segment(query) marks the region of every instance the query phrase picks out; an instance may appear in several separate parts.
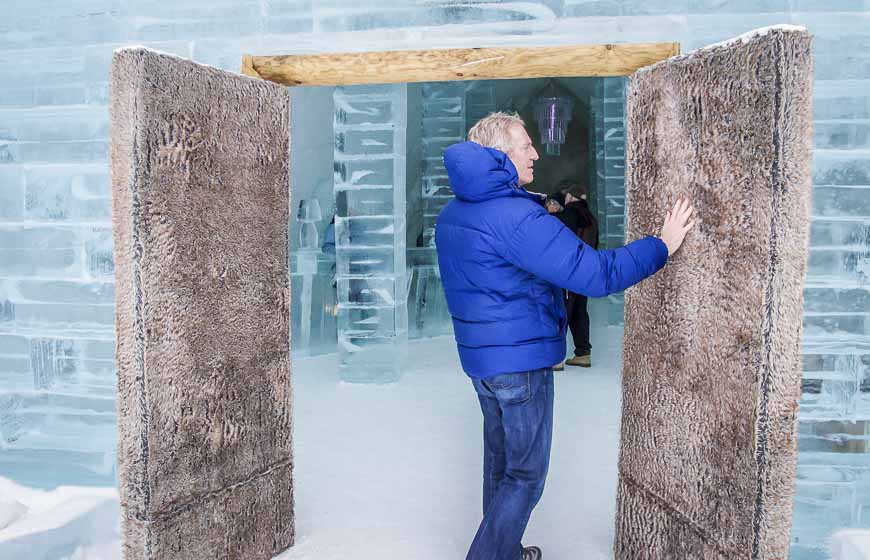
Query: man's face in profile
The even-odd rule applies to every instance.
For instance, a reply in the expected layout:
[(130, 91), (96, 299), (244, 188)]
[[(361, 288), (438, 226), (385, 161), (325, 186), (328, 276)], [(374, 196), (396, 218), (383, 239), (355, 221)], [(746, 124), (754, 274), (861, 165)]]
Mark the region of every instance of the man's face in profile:
[(521, 187), (532, 182), (534, 178), (534, 163), (539, 157), (525, 128), (518, 124), (516, 124), (509, 129), (510, 133), (512, 148), (506, 153), (516, 168), (518, 173), (518, 182)]

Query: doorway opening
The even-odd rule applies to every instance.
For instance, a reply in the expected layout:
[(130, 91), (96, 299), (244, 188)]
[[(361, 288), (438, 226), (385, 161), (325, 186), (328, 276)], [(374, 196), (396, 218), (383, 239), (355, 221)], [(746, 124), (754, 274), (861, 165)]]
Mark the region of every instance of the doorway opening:
[[(584, 183), (600, 226), (600, 247), (621, 246), (625, 232), (624, 113), (625, 78), (531, 74), (524, 78), (296, 86), (291, 89), (291, 183), (293, 191), (290, 238), (295, 403), (296, 501), (299, 542), (281, 558), (359, 554), (359, 550), (418, 558), (460, 557), (465, 552), (480, 516), (481, 422), (475, 395), (459, 365), (449, 316), (439, 278), (433, 239), (435, 218), (452, 196), (441, 159), (443, 148), (465, 139), (468, 129), (480, 118), (496, 110), (516, 111), (524, 120), (541, 156), (531, 190), (552, 195), (566, 179)], [(561, 545), (561, 555), (607, 555), (612, 548), (619, 434), (622, 297), (617, 295), (590, 303), (594, 365), (590, 371), (572, 367), (558, 378), (553, 457), (547, 490), (529, 528), (529, 538)], [(550, 87), (572, 102), (571, 119), (558, 154), (548, 154), (534, 117), (534, 100)], [(341, 373), (347, 345), (357, 346), (361, 329), (371, 338), (408, 339), (406, 349), (380, 344), (378, 359), (350, 361), (351, 376)], [(400, 381), (388, 387), (337, 383), (341, 381)], [(380, 267), (361, 268), (361, 261), (378, 261)], [(570, 531), (579, 521), (588, 531)], [(342, 251), (354, 255), (341, 265)]]

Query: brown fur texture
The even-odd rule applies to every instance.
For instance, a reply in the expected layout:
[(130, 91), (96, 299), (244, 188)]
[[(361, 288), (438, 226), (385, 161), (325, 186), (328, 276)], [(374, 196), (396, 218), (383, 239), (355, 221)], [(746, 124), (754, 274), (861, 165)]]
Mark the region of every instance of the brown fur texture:
[(288, 258), (289, 158), (289, 96), (286, 88), (138, 48), (117, 51), (111, 68), (111, 162), (116, 298), (120, 496), (123, 514), (123, 551), (125, 559), (267, 559), (294, 543), (292, 476)]
[(785, 559), (788, 553), (797, 448), (796, 429), (801, 370), (802, 294), (807, 258), (810, 193), (812, 65), (809, 34), (798, 30), (772, 30), (767, 33), (666, 61), (634, 75), (627, 101), (627, 154), (628, 238), (659, 231), (664, 215), (680, 194), (690, 195), (701, 221), (664, 270), (626, 294), (622, 418), (615, 549), (616, 559)]

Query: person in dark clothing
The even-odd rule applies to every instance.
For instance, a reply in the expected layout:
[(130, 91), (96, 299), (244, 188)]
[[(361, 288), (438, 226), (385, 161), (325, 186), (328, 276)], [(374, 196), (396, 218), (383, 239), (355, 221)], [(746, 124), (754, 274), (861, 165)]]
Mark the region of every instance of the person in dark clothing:
[[(554, 197), (545, 197), (542, 202), (544, 207), (550, 215), (556, 217), (560, 221), (571, 231), (576, 231), (578, 224), (578, 217), (576, 213), (569, 210), (567, 212), (563, 205), (565, 201), (565, 195), (561, 192), (557, 192)], [(553, 366), (553, 371), (564, 371), (564, 360)], [(570, 313), (570, 309), (566, 308), (566, 312)]]
[[(597, 219), (588, 207), (587, 198), (587, 192), (584, 186), (578, 182), (570, 181), (564, 181), (560, 186), (558, 199), (562, 206), (562, 211), (555, 215), (585, 243), (592, 248), (597, 250), (599, 245), (598, 235), (599, 231)], [(565, 361), (566, 365), (585, 367), (591, 367), (590, 320), (587, 307), (588, 300), (586, 296), (566, 290), (566, 309), (568, 325), (571, 332), (575, 348), (573, 356)]]
[(613, 250), (596, 251), (544, 210), (541, 197), (523, 188), (534, 180), (534, 163), (539, 157), (520, 117), (498, 112), (481, 119), (468, 133), (469, 141), (452, 145), (444, 151), (444, 162), (455, 197), (441, 211), (434, 231), (442, 283), (452, 320), (460, 361), (476, 392), (483, 417), (484, 452), (483, 463), (483, 516), (465, 560), (541, 560), (541, 548), (521, 544), (532, 512), (543, 493), (548, 468), (552, 438), (554, 388), (552, 367), (566, 357), (566, 316), (562, 289), (598, 298), (628, 288), (657, 272), (680, 246), (691, 227), (692, 205), (682, 197), (665, 219), (659, 238), (650, 235)]

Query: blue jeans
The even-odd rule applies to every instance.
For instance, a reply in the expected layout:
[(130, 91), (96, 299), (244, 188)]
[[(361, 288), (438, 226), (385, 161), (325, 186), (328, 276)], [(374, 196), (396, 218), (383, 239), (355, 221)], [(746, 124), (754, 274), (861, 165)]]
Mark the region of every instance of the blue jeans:
[(472, 379), (484, 418), (483, 518), (465, 560), (520, 560), (522, 555), (521, 541), (532, 511), (542, 495), (548, 469), (552, 435), (553, 405), (553, 374), (551, 368), (528, 372), (504, 374), (482, 380)]

